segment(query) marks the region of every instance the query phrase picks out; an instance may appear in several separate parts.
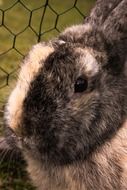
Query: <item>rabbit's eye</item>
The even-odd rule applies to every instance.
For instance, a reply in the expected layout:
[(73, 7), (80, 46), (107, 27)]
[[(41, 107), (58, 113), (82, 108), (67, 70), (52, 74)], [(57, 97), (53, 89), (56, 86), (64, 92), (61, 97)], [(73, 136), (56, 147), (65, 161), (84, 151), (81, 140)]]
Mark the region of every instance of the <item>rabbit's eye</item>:
[(87, 79), (85, 79), (81, 77), (79, 77), (76, 82), (74, 87), (75, 93), (79, 93), (83, 92), (87, 89), (88, 85), (88, 83)]

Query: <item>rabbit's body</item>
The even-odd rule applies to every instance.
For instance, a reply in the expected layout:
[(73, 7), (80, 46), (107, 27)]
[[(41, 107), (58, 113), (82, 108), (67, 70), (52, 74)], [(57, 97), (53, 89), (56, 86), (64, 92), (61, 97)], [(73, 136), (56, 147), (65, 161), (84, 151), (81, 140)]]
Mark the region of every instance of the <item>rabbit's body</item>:
[[(92, 190), (96, 189), (105, 190), (109, 190), (118, 189), (123, 190), (127, 189), (127, 107), (127, 76), (126, 69), (127, 38), (126, 27), (127, 21), (125, 17), (127, 0), (118, 1), (114, 12), (112, 10), (112, 20), (101, 12), (104, 25), (98, 20), (98, 27), (93, 17), (99, 19), (95, 8), (90, 17), (86, 20), (86, 24), (71, 27), (65, 30), (58, 38), (47, 43), (42, 43), (35, 45), (23, 62), (17, 85), (10, 97), (7, 105), (5, 114), (7, 129), (7, 141), (12, 144), (20, 148), (28, 164), (28, 171), (36, 186), (41, 190)], [(116, 25), (109, 28), (114, 22), (116, 14), (116, 10), (120, 12), (121, 18)], [(108, 10), (113, 9), (114, 5), (112, 0)], [(120, 11), (123, 6), (123, 12)]]
[(82, 162), (78, 162), (71, 165), (63, 166), (52, 166), (39, 163), (38, 160), (33, 159), (30, 155), (25, 155), (28, 162), (28, 170), (30, 174), (32, 179), (37, 186), (39, 190), (68, 190), (92, 190), (96, 189), (103, 190), (126, 190), (127, 188), (127, 131), (127, 123), (126, 121), (115, 137), (111, 142), (107, 143), (103, 146), (90, 157), (86, 160)]

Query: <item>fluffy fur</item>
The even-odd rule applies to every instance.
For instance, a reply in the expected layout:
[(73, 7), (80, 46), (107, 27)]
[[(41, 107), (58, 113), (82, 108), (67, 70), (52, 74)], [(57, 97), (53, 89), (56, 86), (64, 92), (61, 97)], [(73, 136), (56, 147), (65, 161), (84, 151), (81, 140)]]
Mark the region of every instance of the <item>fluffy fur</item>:
[[(79, 25), (68, 28), (56, 39), (46, 43), (41, 43), (35, 46), (30, 52), (26, 58), (21, 68), (20, 76), (16, 86), (9, 99), (6, 109), (5, 115), (7, 131), (12, 130), (6, 138), (8, 143), (13, 142), (17, 148), (20, 148), (28, 164), (28, 170), (33, 181), (39, 190), (89, 190), (94, 189), (107, 190), (123, 190), (127, 189), (127, 84), (126, 64), (127, 54), (127, 27), (126, 10), (127, 0), (118, 1), (112, 0), (109, 3), (105, 0), (99, 0), (89, 16), (85, 21), (84, 25)], [(81, 93), (76, 93), (74, 88), (76, 82), (79, 77), (85, 78), (87, 82), (87, 88)], [(116, 25), (116, 18), (120, 18), (118, 19)]]

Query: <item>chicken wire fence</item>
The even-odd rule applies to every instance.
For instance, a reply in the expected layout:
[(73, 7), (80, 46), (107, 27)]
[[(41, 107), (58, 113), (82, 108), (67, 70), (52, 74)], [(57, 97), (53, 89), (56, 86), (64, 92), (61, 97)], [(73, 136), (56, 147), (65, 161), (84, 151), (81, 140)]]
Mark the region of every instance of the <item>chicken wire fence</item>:
[(68, 0), (63, 1), (55, 0), (39, 0), (35, 2), (35, 0), (8, 0), (4, 1), (0, 0), (0, 116), (4, 115), (3, 114), (3, 105), (5, 104), (7, 96), (9, 95), (10, 91), (14, 85), (17, 75), (20, 61), (24, 56), (28, 50), (31, 46), (31, 45), (41, 41), (42, 40), (47, 40), (53, 36), (55, 36), (62, 30), (66, 27), (71, 24), (81, 23), (89, 11), (95, 0), (72, 0), (66, 1)]

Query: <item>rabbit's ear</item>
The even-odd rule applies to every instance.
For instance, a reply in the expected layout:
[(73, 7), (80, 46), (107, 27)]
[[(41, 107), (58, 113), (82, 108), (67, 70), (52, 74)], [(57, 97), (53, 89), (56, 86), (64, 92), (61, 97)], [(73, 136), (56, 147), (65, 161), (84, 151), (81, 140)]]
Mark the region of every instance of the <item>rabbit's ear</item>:
[(109, 60), (109, 66), (112, 66), (112, 70), (113, 69), (117, 67), (118, 68), (117, 71), (120, 71), (120, 68), (123, 68), (124, 63), (125, 64), (127, 56), (127, 0), (98, 0), (95, 6), (91, 12), (90, 16), (87, 19), (86, 17), (85, 23), (89, 23), (93, 28), (93, 30), (97, 31), (99, 30), (103, 33), (105, 40), (106, 38), (107, 45), (107, 49)]
[(119, 42), (124, 39), (126, 40), (127, 38), (127, 0), (122, 0), (113, 11), (112, 11), (103, 24), (102, 27), (103, 32), (107, 40), (112, 43), (117, 41)]
[(127, 37), (127, 0), (98, 0), (96, 3), (94, 8), (93, 8), (89, 17), (85, 19), (85, 23), (88, 23), (92, 25), (93, 27), (103, 31), (104, 34), (109, 41), (118, 41), (122, 39)]
[(95, 5), (90, 14), (90, 16), (85, 19), (85, 23), (89, 23), (97, 27), (98, 27), (102, 26), (105, 21), (108, 17), (112, 11), (114, 9), (118, 6), (121, 1), (122, 0), (97, 0), (96, 4)]
[(120, 66), (118, 68), (123, 66), (126, 62), (127, 58), (127, 0), (122, 0), (117, 6), (116, 8), (112, 10), (112, 11), (105, 21), (102, 26), (102, 30), (108, 44), (109, 44), (108, 49), (110, 57), (111, 62), (116, 64)]

